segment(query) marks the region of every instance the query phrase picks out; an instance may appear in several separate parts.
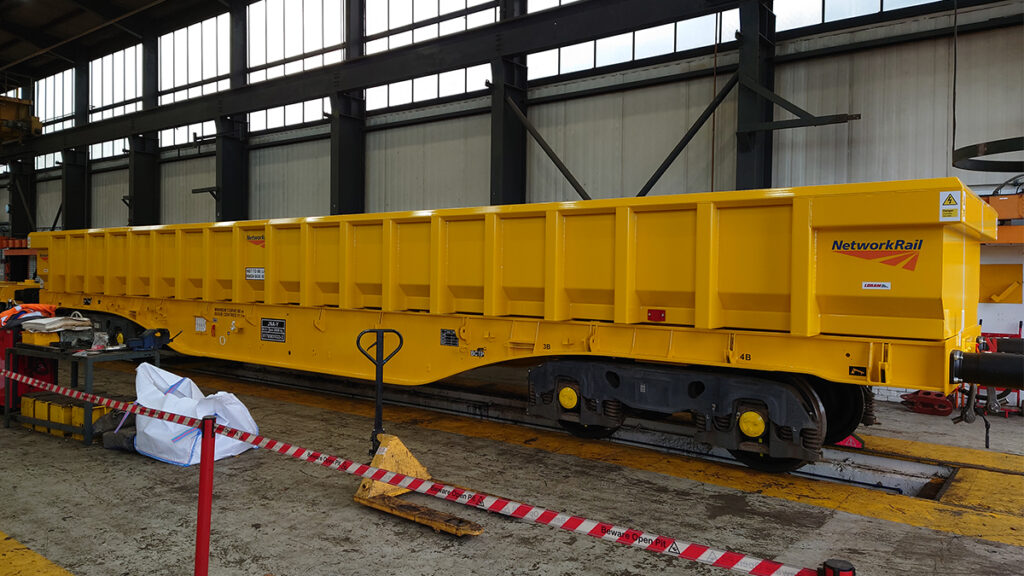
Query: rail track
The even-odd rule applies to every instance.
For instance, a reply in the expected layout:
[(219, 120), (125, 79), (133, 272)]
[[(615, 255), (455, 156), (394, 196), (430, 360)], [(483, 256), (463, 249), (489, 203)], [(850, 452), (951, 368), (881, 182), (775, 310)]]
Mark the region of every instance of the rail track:
[[(566, 432), (544, 420), (527, 413), (526, 366), (501, 366), (483, 368), (430, 385), (412, 387), (387, 385), (384, 390), (385, 422), (387, 418), (387, 406), (407, 406), (502, 423)], [(826, 447), (820, 460), (789, 474), (822, 481), (858, 486), (884, 492), (928, 499), (937, 499), (955, 475), (956, 465), (939, 462), (900, 459), (858, 451)], [(193, 372), (271, 386), (322, 393), (373, 402), (373, 384), (330, 376), (285, 370), (241, 363), (172, 356), (166, 364)], [(669, 419), (649, 419), (632, 415), (606, 441), (714, 462), (740, 465), (726, 450), (716, 449), (695, 440), (685, 418)]]

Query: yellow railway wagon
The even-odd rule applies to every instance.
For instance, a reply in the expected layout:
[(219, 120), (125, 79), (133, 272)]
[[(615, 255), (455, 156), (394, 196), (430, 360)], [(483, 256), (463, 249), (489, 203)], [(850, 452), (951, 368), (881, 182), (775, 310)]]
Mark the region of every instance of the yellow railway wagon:
[(133, 326), (181, 331), (172, 347), (184, 353), (369, 379), (374, 371), (353, 345), (357, 334), (367, 328), (394, 328), (405, 336), (405, 346), (384, 373), (390, 383), (413, 385), (432, 382), (473, 368), (516, 359), (536, 358), (538, 367), (530, 373), (532, 410), (584, 430), (612, 430), (629, 409), (692, 413), (704, 440), (738, 451), (756, 464), (812, 460), (822, 443), (855, 428), (864, 406), (861, 384), (951, 392), (951, 357), (976, 350), (980, 243), (996, 238), (996, 213), (956, 178), (939, 179), (408, 212), (32, 233), (30, 246), (38, 250), (43, 302), (129, 320)]

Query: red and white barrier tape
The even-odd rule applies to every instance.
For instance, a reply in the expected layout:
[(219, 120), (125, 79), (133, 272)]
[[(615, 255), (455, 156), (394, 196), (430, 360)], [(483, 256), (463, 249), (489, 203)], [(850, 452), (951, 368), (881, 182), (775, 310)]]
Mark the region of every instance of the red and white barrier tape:
[[(621, 544), (754, 576), (818, 576), (818, 570), (794, 567), (733, 552), (717, 550), (694, 543), (570, 515), (515, 501), (384, 470), (224, 426), (216, 425), (216, 433), (301, 460), (314, 463), (350, 474), (401, 487), (420, 493), (460, 504)], [(201, 428), (201, 419), (193, 418), (144, 407), (137, 404), (118, 401), (59, 386), (0, 369), (0, 375), (45, 390), (87, 402), (195, 428)]]

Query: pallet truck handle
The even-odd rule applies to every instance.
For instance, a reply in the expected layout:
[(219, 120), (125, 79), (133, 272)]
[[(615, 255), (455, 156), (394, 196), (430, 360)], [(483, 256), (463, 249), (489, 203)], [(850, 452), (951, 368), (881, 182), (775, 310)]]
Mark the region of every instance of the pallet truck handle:
[[(404, 343), (404, 339), (399, 331), (392, 329), (369, 329), (361, 331), (356, 340), (357, 347), (362, 354), (376, 366), (382, 366), (390, 361), (400, 350)], [(374, 358), (368, 351), (378, 346), (383, 346), (384, 335), (388, 333), (392, 333), (396, 335), (399, 341), (397, 347), (389, 354), (385, 357), (381, 358), (379, 353), (378, 358)], [(365, 347), (362, 344), (363, 336), (371, 333), (376, 334), (377, 338), (375, 342)]]
[[(404, 342), (402, 335), (395, 329), (381, 329), (365, 329), (356, 337), (356, 345), (360, 352), (375, 365), (375, 404), (374, 427), (371, 433), (371, 441), (370, 456), (375, 455), (380, 445), (379, 436), (384, 433), (382, 413), (383, 409), (383, 368), (399, 351), (402, 347)], [(393, 332), (398, 338), (398, 346), (385, 357), (383, 350), (385, 335)], [(376, 335), (376, 339), (372, 345), (364, 347), (362, 341), (364, 336), (371, 333)], [(370, 353), (370, 348), (375, 348), (376, 359)]]

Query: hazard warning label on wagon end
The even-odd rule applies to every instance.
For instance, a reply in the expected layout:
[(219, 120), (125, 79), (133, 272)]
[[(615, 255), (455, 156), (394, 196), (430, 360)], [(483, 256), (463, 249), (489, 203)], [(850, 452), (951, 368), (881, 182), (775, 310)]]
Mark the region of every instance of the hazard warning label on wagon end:
[(940, 192), (939, 207), (940, 216), (939, 219), (940, 222), (949, 221), (960, 221), (961, 217), (961, 200), (959, 191), (946, 191)]
[(285, 343), (286, 339), (286, 321), (283, 319), (275, 319), (261, 318), (261, 341)]

